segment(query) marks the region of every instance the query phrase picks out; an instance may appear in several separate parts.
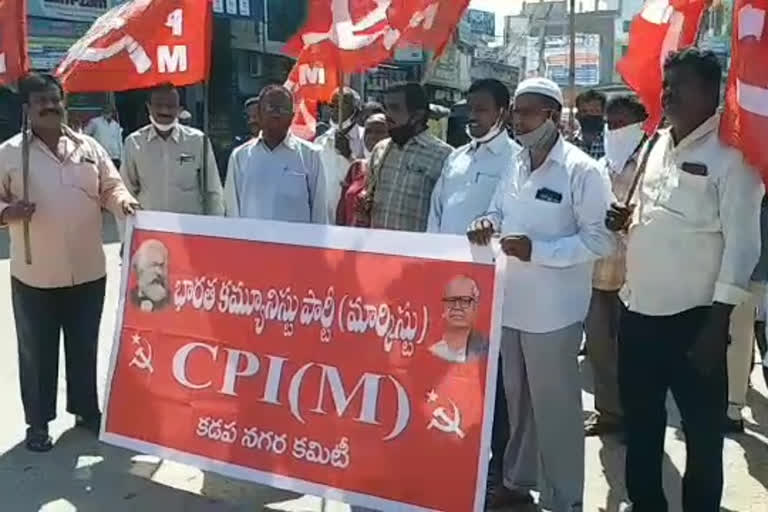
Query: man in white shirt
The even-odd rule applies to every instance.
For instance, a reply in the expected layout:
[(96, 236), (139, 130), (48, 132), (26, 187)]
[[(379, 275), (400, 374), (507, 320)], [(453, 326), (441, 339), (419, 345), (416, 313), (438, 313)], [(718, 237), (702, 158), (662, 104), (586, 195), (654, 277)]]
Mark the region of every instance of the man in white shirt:
[(605, 219), (610, 228), (618, 231), (628, 225), (626, 286), (622, 293), (625, 304), (619, 334), (619, 384), (624, 409), (627, 447), (626, 472), (627, 489), (633, 512), (666, 512), (668, 508), (662, 484), (662, 463), (666, 422), (666, 395), (671, 389), (684, 423), (687, 458), (683, 487), (683, 512), (719, 512), (723, 483), (723, 421), (727, 406), (726, 355), (730, 314), (734, 306), (749, 299), (749, 280), (760, 253), (759, 210), (763, 189), (757, 174), (746, 166), (742, 154), (720, 142), (718, 109), (722, 67), (713, 53), (690, 49), (671, 55), (665, 62), (663, 104), (671, 128), (662, 130), (650, 150), (635, 208), (614, 204)]
[(230, 157), (225, 188), (225, 207), (227, 216), (293, 222), (327, 224), (329, 220), (325, 188), (324, 172), (319, 147), (298, 138), (289, 131), (293, 116), (293, 96), (289, 90), (279, 85), (269, 85), (259, 94), (258, 109), (261, 134), (236, 149)]
[(101, 115), (90, 120), (84, 129), (84, 133), (92, 137), (103, 146), (118, 170), (119, 170), (123, 147), (123, 130), (115, 118), (115, 109), (110, 103), (103, 107)]
[(429, 347), (430, 352), (435, 356), (445, 361), (462, 364), (476, 360), (488, 352), (488, 338), (475, 330), (475, 324), (480, 298), (479, 289), (476, 282), (467, 276), (457, 275), (446, 286), (443, 295), (443, 323), (444, 327), (441, 339)]
[(563, 106), (562, 92), (553, 81), (534, 77), (521, 83), (516, 91), (514, 105), (514, 127), (517, 138), (525, 149), (519, 154), (516, 168), (497, 188), (487, 214), (473, 222), (468, 232), (469, 240), (478, 245), (488, 245), (494, 233), (501, 233), (501, 249), (508, 256), (506, 290), (503, 308), (502, 352), (504, 385), (511, 425), (510, 439), (504, 459), (504, 488), (487, 500), (487, 506), (494, 509), (532, 502), (530, 491), (537, 487), (539, 459), (543, 464), (543, 502), (555, 512), (582, 511), (584, 480), (584, 441), (580, 384), (577, 357), (591, 292), (591, 280), (594, 261), (614, 251), (614, 236), (605, 228), (603, 207), (610, 204), (611, 196), (607, 179), (593, 159), (562, 138), (557, 129)]
[(467, 129), (472, 142), (457, 149), (448, 157), (442, 173), (433, 189), (427, 231), (435, 233), (465, 234), (470, 223), (486, 210), (499, 181), (513, 170), (516, 164), (515, 158), (520, 150), (519, 146), (509, 138), (505, 130), (505, 124), (510, 95), (505, 85), (496, 79), (486, 79), (475, 82), (469, 90), (467, 101), (469, 115)]
[(341, 194), (342, 186), (348, 170), (352, 162), (365, 157), (364, 130), (358, 123), (361, 101), (359, 94), (351, 88), (346, 87), (335, 92), (330, 103), (331, 129), (315, 139), (315, 143), (322, 148), (321, 156), (326, 178), (327, 205), (329, 219), (336, 219), (336, 210)]

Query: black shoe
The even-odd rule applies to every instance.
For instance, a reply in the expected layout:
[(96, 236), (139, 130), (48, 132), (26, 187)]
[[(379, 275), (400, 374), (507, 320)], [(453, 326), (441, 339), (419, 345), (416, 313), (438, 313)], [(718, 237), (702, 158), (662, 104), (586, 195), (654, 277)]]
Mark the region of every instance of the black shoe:
[(48, 426), (43, 427), (28, 427), (26, 432), (25, 445), (29, 451), (41, 453), (50, 451), (53, 447), (53, 443), (48, 431)]
[(723, 427), (723, 434), (740, 434), (744, 433), (744, 422), (742, 419), (736, 420), (726, 417)]
[(517, 506), (532, 504), (535, 503), (532, 496), (528, 491), (511, 490), (502, 485), (498, 485), (488, 489), (486, 493), (486, 509), (494, 510), (495, 509), (504, 509)]
[(90, 417), (86, 417), (78, 415), (76, 415), (75, 426), (89, 431), (97, 435), (100, 433), (101, 422), (102, 416), (100, 412), (95, 415)]

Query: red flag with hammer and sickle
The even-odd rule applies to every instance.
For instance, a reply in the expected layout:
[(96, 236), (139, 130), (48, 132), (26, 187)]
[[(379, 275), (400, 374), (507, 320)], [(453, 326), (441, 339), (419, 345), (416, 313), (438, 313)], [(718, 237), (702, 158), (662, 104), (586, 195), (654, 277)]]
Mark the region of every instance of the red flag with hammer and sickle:
[(768, 0), (736, 0), (733, 11), (732, 58), (726, 96), (726, 108), (721, 121), (720, 136), (725, 143), (740, 149), (748, 162), (759, 170), (765, 182), (768, 182), (768, 145), (765, 141), (768, 130), (768, 27), (766, 21), (766, 12), (768, 12)]
[(26, 19), (26, 0), (0, 0), (0, 86), (15, 82), (28, 72), (27, 38)]

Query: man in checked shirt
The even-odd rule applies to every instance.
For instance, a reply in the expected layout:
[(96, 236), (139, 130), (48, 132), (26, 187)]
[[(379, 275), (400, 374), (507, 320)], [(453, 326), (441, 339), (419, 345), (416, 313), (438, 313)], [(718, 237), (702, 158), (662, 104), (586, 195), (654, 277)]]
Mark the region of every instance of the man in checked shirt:
[(360, 206), (370, 214), (371, 228), (420, 232), (426, 231), (433, 189), (442, 171), (444, 163), (452, 151), (451, 147), (430, 134), (427, 129), (429, 106), (428, 98), (422, 86), (416, 83), (395, 86), (387, 91), (384, 102), (390, 138), (381, 142), (375, 147), (370, 160), (371, 177), (369, 183), (367, 198)]

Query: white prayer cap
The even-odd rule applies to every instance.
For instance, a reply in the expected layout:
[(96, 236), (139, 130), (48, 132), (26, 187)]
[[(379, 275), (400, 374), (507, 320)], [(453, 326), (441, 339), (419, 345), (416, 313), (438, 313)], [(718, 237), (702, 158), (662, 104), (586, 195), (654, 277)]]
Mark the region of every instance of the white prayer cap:
[(384, 123), (386, 122), (386, 118), (385, 114), (381, 113), (375, 113), (370, 116), (366, 119), (366, 123), (371, 122), (380, 122)]
[(551, 80), (540, 77), (533, 77), (525, 80), (518, 85), (515, 94), (515, 98), (523, 94), (529, 94), (529, 93), (542, 95), (555, 100), (562, 106), (564, 105), (564, 101), (562, 92), (559, 86)]

